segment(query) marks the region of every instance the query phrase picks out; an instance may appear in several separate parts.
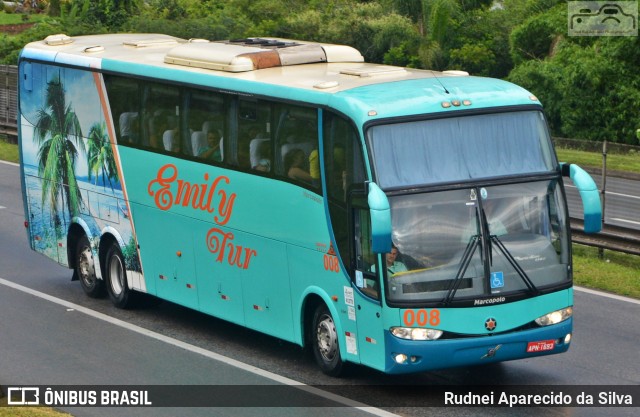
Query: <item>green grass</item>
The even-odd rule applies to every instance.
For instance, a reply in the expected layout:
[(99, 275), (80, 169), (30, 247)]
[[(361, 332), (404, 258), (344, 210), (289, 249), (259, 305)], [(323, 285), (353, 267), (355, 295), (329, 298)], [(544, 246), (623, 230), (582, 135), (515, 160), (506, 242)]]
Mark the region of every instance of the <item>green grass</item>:
[(19, 160), (18, 149), (17, 145), (10, 144), (4, 138), (0, 138), (0, 160), (8, 161), (11, 162), (18, 163)]
[(71, 416), (71, 414), (63, 413), (48, 407), (41, 407), (21, 406), (7, 407), (7, 397), (4, 398), (0, 398), (0, 417), (60, 417)]
[(574, 284), (634, 298), (640, 299), (640, 256), (630, 255), (618, 252), (605, 250), (603, 258), (599, 257), (597, 248), (573, 244)]
[[(601, 169), (603, 164), (602, 154), (598, 153), (562, 148), (555, 148), (560, 161), (574, 163), (579, 165), (584, 168), (591, 167)], [(636, 153), (621, 154), (607, 153), (607, 170), (614, 170), (640, 173), (640, 154)]]
[[(30, 14), (8, 13), (2, 11), (0, 14), (0, 25), (18, 24), (25, 23), (32, 23), (39, 22), (47, 18), (47, 14)], [(23, 20), (26, 19), (22, 16), (27, 16), (27, 20)]]

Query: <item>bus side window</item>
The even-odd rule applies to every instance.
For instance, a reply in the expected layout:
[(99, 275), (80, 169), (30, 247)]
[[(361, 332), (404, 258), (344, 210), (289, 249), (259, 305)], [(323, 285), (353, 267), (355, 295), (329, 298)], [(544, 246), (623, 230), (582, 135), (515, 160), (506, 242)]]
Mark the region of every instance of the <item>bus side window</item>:
[(145, 99), (143, 105), (147, 118), (147, 143), (154, 149), (178, 154), (182, 154), (185, 146), (181, 121), (182, 108), (180, 91), (177, 87), (153, 83), (146, 84)]
[(290, 181), (296, 182), (313, 188), (317, 190), (321, 189), (318, 159), (318, 134), (317, 109), (290, 105), (280, 105), (278, 109), (275, 123), (277, 124), (276, 135), (275, 157), (276, 173)]
[[(349, 221), (348, 206), (353, 204), (354, 196), (358, 195), (364, 199), (366, 175), (361, 144), (356, 130), (352, 123), (348, 120), (325, 110), (323, 123), (324, 143), (324, 165), (326, 186), (332, 226), (338, 251), (344, 263), (353, 272), (355, 265), (352, 259), (354, 251), (353, 224)], [(365, 207), (363, 202), (360, 206)]]
[(262, 160), (262, 167), (259, 171), (266, 172), (270, 171), (269, 142), (271, 135), (271, 123), (272, 103), (264, 100), (259, 100), (251, 98), (240, 98), (238, 103), (237, 126), (238, 130), (237, 147), (237, 164), (240, 168), (256, 170)]
[(116, 127), (115, 131), (118, 142), (127, 145), (144, 145), (142, 138), (143, 133), (141, 129), (142, 118), (140, 116), (140, 84), (138, 80), (109, 75), (105, 75), (104, 78), (106, 87), (109, 93), (109, 102)]
[(185, 154), (195, 157), (207, 163), (215, 163), (222, 162), (224, 158), (224, 151), (225, 119), (226, 113), (224, 101), (225, 97), (221, 94), (212, 92), (197, 90), (186, 90), (185, 125), (188, 129), (187, 134), (187, 145), (191, 148)]

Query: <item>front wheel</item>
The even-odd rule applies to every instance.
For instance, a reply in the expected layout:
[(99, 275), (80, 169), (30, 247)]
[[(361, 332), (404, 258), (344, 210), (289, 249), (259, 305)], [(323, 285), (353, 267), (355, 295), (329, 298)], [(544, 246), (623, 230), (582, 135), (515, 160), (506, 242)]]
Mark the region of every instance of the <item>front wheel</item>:
[(321, 304), (315, 311), (313, 321), (311, 340), (315, 359), (322, 371), (329, 376), (339, 376), (342, 372), (344, 363), (341, 358), (338, 340), (338, 335), (333, 318), (325, 305)]
[(90, 243), (86, 235), (83, 235), (78, 241), (76, 247), (75, 270), (76, 275), (80, 281), (82, 287), (84, 291), (89, 297), (98, 298), (105, 295), (105, 289), (104, 280), (98, 279), (95, 273), (95, 265)]
[(135, 294), (128, 287), (126, 276), (126, 272), (124, 260), (122, 253), (119, 247), (116, 243), (112, 243), (106, 255), (106, 272), (107, 290), (111, 300), (114, 305), (119, 308), (128, 308), (133, 306)]

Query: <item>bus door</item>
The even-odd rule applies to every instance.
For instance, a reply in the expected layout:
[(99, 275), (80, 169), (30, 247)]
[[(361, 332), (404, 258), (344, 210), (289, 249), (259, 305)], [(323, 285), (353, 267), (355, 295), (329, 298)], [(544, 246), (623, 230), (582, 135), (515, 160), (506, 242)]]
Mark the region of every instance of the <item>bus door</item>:
[(347, 304), (348, 320), (356, 320), (357, 335), (352, 335), (350, 331), (347, 337), (347, 352), (357, 355), (362, 363), (378, 369), (384, 369), (384, 335), (382, 322), (381, 293), (379, 270), (376, 274), (376, 255), (373, 254), (371, 244), (371, 217), (367, 199), (365, 158), (357, 130), (349, 120), (326, 110), (323, 114), (323, 155), (324, 177), (329, 211), (337, 251), (349, 276), (354, 296)]
[(354, 299), (357, 327), (357, 334), (358, 350), (361, 363), (377, 369), (384, 369), (385, 363), (384, 353), (385, 349), (381, 299), (382, 290), (380, 277), (382, 273), (376, 265), (378, 257), (371, 249), (371, 222), (369, 209), (363, 204), (352, 207), (353, 219), (353, 236), (355, 255), (355, 267), (352, 278), (352, 282), (354, 289)]

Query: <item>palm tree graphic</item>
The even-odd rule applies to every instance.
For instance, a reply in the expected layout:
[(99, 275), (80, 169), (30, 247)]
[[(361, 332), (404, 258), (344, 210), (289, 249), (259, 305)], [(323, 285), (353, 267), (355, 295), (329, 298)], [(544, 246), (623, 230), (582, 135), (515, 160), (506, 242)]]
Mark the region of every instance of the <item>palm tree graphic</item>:
[(88, 144), (87, 159), (89, 170), (89, 181), (94, 175), (96, 184), (98, 176), (102, 175), (102, 183), (105, 184), (105, 180), (109, 181), (109, 186), (113, 191), (113, 184), (112, 180), (117, 180), (117, 170), (114, 157), (113, 152), (106, 129), (105, 122), (93, 124), (90, 128), (88, 136)]
[(63, 212), (66, 205), (70, 218), (79, 214), (82, 199), (75, 172), (75, 163), (80, 151), (85, 154), (85, 149), (79, 120), (71, 105), (67, 105), (65, 99), (65, 91), (58, 75), (54, 75), (47, 85), (44, 107), (38, 110), (36, 125), (34, 129), (35, 140), (39, 146), (38, 157), (38, 172), (42, 182), (42, 205), (48, 198), (51, 208), (51, 215), (57, 225), (60, 221), (57, 201), (61, 199)]

